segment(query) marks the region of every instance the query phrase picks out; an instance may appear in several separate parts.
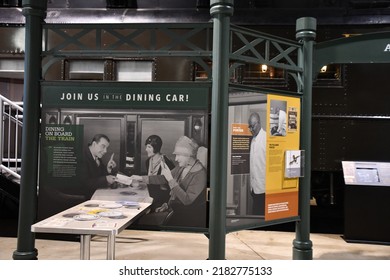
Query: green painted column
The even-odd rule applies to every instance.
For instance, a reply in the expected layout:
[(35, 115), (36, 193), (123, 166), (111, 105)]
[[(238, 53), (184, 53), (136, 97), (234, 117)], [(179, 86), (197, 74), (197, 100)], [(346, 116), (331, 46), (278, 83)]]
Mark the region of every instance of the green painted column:
[(42, 40), (42, 24), (45, 17), (47, 0), (23, 0), (23, 14), (26, 18), (25, 37), (24, 91), (23, 102), (24, 104), (22, 140), (22, 158), (19, 214), (17, 248), (13, 255), (13, 259), (18, 260), (26, 260), (37, 259), (38, 252), (35, 248), (35, 237), (31, 230), (31, 225), (35, 222), (37, 209), (37, 191), (38, 175), (39, 133), (40, 111), (40, 91)]
[(310, 239), (310, 207), (311, 185), (311, 148), (312, 104), (312, 75), (313, 53), (313, 46), (316, 35), (316, 19), (307, 17), (303, 18), (299, 18), (296, 23), (296, 39), (302, 42), (303, 46), (301, 51), (299, 54), (299, 66), (303, 68), (303, 85), (302, 108), (301, 137), (301, 149), (305, 150), (305, 172), (304, 177), (300, 180), (299, 203), (299, 209), (300, 221), (296, 223), (296, 237), (293, 242), (293, 259), (298, 260), (309, 260), (313, 259), (312, 242)]
[(233, 0), (210, 0), (210, 13), (213, 18), (213, 51), (212, 74), (212, 96), (211, 119), (210, 176), (210, 199), (209, 232), (209, 260), (221, 260), (225, 259), (226, 232), (226, 211), (227, 189), (227, 159), (228, 137), (228, 105), (229, 95), (228, 91), (229, 77), (230, 29), (230, 18), (233, 13)]

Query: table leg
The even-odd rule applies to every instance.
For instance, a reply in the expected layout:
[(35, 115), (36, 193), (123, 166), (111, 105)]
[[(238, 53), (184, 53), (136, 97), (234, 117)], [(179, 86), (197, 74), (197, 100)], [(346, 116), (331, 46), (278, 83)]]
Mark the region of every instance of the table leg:
[(81, 235), (80, 238), (80, 259), (83, 260), (89, 260), (90, 258), (90, 247), (91, 235)]
[(114, 260), (115, 258), (115, 241), (116, 237), (114, 233), (112, 233), (108, 235), (107, 240), (107, 260)]

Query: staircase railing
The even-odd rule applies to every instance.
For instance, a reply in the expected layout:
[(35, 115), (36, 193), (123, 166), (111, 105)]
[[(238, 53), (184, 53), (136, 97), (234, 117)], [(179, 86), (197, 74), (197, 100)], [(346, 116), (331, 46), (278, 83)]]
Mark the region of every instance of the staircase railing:
[(0, 114), (1, 118), (0, 125), (0, 138), (1, 142), (0, 147), (0, 159), (1, 157), (0, 171), (13, 178), (13, 179), (20, 180), (21, 152), (22, 142), (21, 144), (22, 136), (23, 114), (22, 102), (14, 102), (1, 95), (0, 96)]

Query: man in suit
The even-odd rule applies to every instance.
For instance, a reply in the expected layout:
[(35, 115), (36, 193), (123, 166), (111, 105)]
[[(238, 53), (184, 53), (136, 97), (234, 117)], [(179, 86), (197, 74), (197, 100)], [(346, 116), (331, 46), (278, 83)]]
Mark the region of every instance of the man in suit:
[(110, 140), (107, 135), (101, 134), (96, 134), (93, 138), (87, 149), (85, 150), (84, 159), (84, 167), (85, 169), (83, 173), (85, 186), (87, 199), (90, 198), (96, 189), (101, 188), (107, 187), (111, 185), (115, 182), (116, 163), (113, 158), (114, 158), (114, 152), (111, 156), (106, 166), (102, 161), (102, 157), (107, 153), (107, 150), (110, 144)]

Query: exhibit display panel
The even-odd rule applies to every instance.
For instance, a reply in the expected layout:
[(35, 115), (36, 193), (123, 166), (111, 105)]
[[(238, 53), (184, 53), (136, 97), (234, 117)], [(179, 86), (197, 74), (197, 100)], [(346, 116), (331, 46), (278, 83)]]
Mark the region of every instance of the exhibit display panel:
[(300, 112), (300, 98), (252, 91), (245, 91), (233, 90), (230, 96), (229, 109), (229, 136), (227, 192), (227, 224), (230, 229), (267, 225), (299, 220), (298, 210), (299, 177), (302, 177), (304, 168), (304, 151), (299, 150)]
[(142, 229), (160, 229), (207, 232), (207, 212), (208, 174), (207, 170), (209, 95), (210, 88), (208, 83), (150, 83), (68, 82), (42, 82), (42, 108), (40, 188), (38, 204), (38, 217), (42, 219), (66, 209), (93, 197), (104, 200), (147, 202), (152, 204), (150, 212), (133, 223), (134, 227)]

